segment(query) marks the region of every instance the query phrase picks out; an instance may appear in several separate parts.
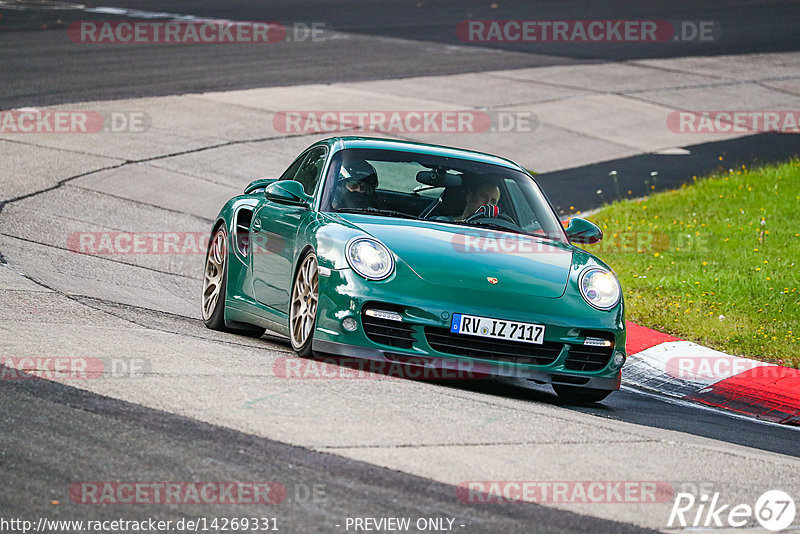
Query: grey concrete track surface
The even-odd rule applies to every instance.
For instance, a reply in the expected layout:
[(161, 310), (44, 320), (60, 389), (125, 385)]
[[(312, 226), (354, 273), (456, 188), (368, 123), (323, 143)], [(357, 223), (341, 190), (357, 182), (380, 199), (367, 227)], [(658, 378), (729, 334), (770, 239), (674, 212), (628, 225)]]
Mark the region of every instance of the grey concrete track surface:
[[(459, 387), (369, 375), (361, 379), (286, 379), (280, 371), (297, 362), (285, 342), (270, 336), (257, 340), (209, 331), (199, 322), (199, 295), (205, 233), (220, 204), (254, 177), (275, 176), (318, 134), (288, 134), (273, 127), (276, 112), (294, 109), (381, 109), (481, 109), (535, 112), (539, 120), (534, 134), (424, 134), (420, 140), (478, 148), (507, 155), (534, 169), (554, 172), (648, 153), (731, 139), (730, 134), (678, 134), (665, 128), (666, 115), (678, 109), (800, 109), (798, 53), (768, 53), (750, 55), (641, 60), (618, 63), (502, 70), (477, 74), (297, 86), (71, 104), (69, 109), (146, 112), (152, 121), (147, 132), (85, 135), (4, 134), (0, 140), (0, 252), (9, 265), (0, 268), (0, 356), (115, 357), (118, 364), (142, 363), (137, 376), (111, 374), (70, 383), (86, 393), (55, 385), (1, 385), (4, 404), (21, 415), (5, 412), (2, 461), (1, 480), (21, 482), (29, 472), (30, 493), (63, 500), (70, 484), (80, 480), (147, 480), (155, 478), (281, 476), (299, 484), (309, 481), (312, 473), (289, 474), (288, 456), (320, 465), (315, 474), (328, 483), (336, 470), (362, 492), (372, 476), (382, 497), (368, 491), (321, 507), (313, 503), (284, 512), (297, 533), (323, 527), (352, 514), (435, 514), (416, 493), (430, 496), (438, 515), (464, 513), (471, 532), (518, 528), (520, 518), (536, 518), (544, 531), (615, 530), (553, 509), (650, 528), (666, 529), (671, 503), (550, 503), (543, 509), (501, 510), (484, 525), (485, 511), (462, 512), (453, 486), (468, 480), (585, 481), (664, 481), (678, 490), (703, 487), (720, 493), (725, 502), (753, 504), (766, 489), (781, 489), (800, 499), (795, 431), (743, 421), (626, 392), (595, 409), (570, 410), (553, 401), (552, 394), (517, 384)], [(100, 237), (117, 233), (183, 233), (181, 252), (129, 253), (122, 242), (97, 250)], [(19, 450), (27, 442), (48, 444), (64, 462), (38, 464)], [(15, 496), (2, 503), (20, 514), (46, 513), (49, 504), (24, 505)], [(228, 443), (258, 449), (246, 459), (231, 458)], [(218, 434), (209, 438), (207, 454), (190, 444), (199, 433)], [(280, 458), (261, 470), (257, 462), (275, 450)], [(94, 432), (103, 446), (80, 448)], [(402, 40), (386, 47), (419, 46)], [(77, 513), (88, 517), (93, 511), (79, 506)], [(80, 398), (64, 404), (53, 398)], [(429, 45), (444, 55), (448, 47)]]

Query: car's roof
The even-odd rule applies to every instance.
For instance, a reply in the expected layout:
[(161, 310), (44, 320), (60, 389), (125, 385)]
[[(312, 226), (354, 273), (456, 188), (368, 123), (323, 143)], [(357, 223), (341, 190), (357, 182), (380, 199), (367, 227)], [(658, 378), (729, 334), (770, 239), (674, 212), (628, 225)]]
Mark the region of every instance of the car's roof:
[(335, 149), (356, 148), (366, 148), (392, 150), (442, 156), (463, 159), (496, 165), (517, 170), (526, 171), (523, 167), (510, 160), (498, 156), (470, 150), (438, 145), (380, 138), (352, 136), (344, 136), (325, 139), (318, 143), (326, 144)]

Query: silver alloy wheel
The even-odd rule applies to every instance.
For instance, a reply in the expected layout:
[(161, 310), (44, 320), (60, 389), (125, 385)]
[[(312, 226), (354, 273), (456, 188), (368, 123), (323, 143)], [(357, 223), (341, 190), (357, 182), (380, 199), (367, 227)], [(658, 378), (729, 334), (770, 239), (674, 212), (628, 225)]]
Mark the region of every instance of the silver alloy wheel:
[(318, 274), (317, 259), (314, 253), (309, 253), (303, 260), (296, 276), (293, 287), (290, 309), (290, 332), (292, 347), (296, 350), (302, 349), (307, 343), (312, 334), (316, 318), (318, 299)]
[(214, 313), (220, 294), (222, 284), (227, 252), (226, 241), (226, 233), (224, 228), (220, 228), (214, 236), (208, 250), (204, 275), (204, 279), (202, 301), (202, 310), (204, 320), (208, 321)]

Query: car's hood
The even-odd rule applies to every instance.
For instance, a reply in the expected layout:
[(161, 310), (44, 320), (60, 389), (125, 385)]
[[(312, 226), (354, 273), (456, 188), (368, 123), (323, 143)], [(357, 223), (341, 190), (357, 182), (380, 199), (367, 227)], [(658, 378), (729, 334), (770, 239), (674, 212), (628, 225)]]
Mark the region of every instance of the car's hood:
[(490, 290), (493, 286), (498, 293), (509, 292), (547, 298), (557, 298), (563, 294), (568, 280), (572, 258), (572, 249), (569, 245), (507, 232), (425, 221), (346, 214), (342, 217), (382, 242), (422, 278), (428, 282), (451, 287), (455, 290)]

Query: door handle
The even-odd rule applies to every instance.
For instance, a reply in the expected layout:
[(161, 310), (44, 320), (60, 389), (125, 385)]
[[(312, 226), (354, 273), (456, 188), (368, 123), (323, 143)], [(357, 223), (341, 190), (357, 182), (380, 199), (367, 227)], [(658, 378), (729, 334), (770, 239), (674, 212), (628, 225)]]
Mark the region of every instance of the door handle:
[(261, 229), (262, 224), (260, 219), (256, 218), (253, 223), (253, 231), (256, 233), (260, 231)]

